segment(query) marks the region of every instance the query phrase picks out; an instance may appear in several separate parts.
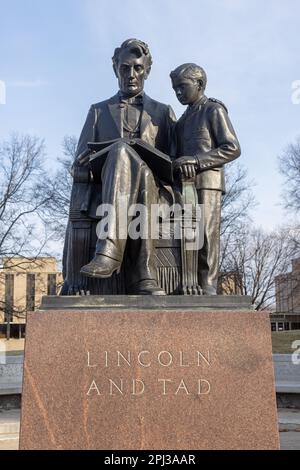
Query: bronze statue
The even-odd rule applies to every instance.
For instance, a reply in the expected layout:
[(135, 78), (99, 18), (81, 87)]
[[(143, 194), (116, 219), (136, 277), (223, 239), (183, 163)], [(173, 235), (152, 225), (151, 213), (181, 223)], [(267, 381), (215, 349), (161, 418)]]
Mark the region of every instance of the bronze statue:
[[(65, 283), (61, 294), (73, 294), (88, 291), (85, 277), (98, 278), (110, 278), (114, 272), (119, 272), (123, 263), (126, 249), (128, 293), (160, 295), (166, 294), (157, 284), (156, 268), (154, 256), (154, 242), (151, 238), (135, 240), (118, 237), (117, 222), (120, 215), (120, 196), (128, 197), (128, 205), (140, 203), (148, 207), (158, 202), (159, 195), (160, 175), (153, 173), (130, 144), (130, 139), (139, 138), (153, 147), (166, 154), (170, 154), (172, 132), (175, 116), (171, 107), (153, 100), (144, 93), (144, 82), (150, 73), (152, 60), (148, 46), (140, 40), (129, 39), (116, 49), (113, 58), (113, 68), (119, 83), (119, 92), (111, 98), (91, 106), (79, 140), (76, 160), (74, 164), (74, 181), (78, 183), (73, 188), (69, 223), (64, 252), (64, 261)], [(87, 225), (89, 219), (96, 219), (96, 210), (99, 203), (112, 205), (115, 210), (115, 218), (111, 221), (109, 234), (106, 238), (98, 237), (95, 253), (91, 262), (88, 254), (88, 263), (82, 266), (79, 275), (78, 268), (81, 249), (88, 253), (90, 244), (90, 229)], [(90, 180), (89, 168), (91, 156), (88, 142), (116, 141), (110, 146), (102, 170), (100, 183), (96, 184)]]
[[(225, 191), (223, 165), (240, 156), (240, 147), (224, 105), (220, 101), (205, 97), (206, 75), (202, 68), (194, 64), (184, 64), (171, 73), (173, 87), (180, 102), (189, 106), (177, 124), (172, 108), (154, 100), (144, 93), (144, 82), (150, 73), (152, 60), (148, 46), (140, 40), (129, 39), (116, 49), (113, 58), (113, 68), (119, 83), (119, 92), (110, 99), (91, 106), (78, 143), (77, 155), (73, 167), (74, 182), (71, 196), (70, 213), (64, 248), (63, 265), (64, 282), (61, 295), (86, 294), (128, 294), (161, 295), (170, 294), (209, 295), (216, 294), (219, 258), (221, 195)], [(169, 239), (147, 237), (131, 238), (129, 227), (133, 217), (127, 217), (125, 225), (125, 235), (120, 236), (118, 222), (123, 214), (123, 198), (129, 206), (140, 204), (147, 208), (149, 215), (153, 206), (162, 202), (171, 208), (176, 200), (181, 209), (186, 202), (193, 208), (189, 218), (184, 220), (181, 216), (169, 216), (173, 229)], [(185, 228), (194, 233), (198, 221), (193, 212), (198, 203), (204, 204), (204, 245), (200, 250), (188, 251)], [(114, 209), (107, 228), (100, 224), (104, 219), (97, 209), (106, 205)], [(174, 227), (178, 220), (181, 227), (182, 239), (178, 240), (174, 238)]]
[(221, 198), (225, 191), (223, 165), (241, 156), (240, 146), (227, 112), (225, 105), (221, 101), (211, 98), (207, 98), (204, 93), (207, 81), (206, 73), (199, 65), (188, 63), (178, 67), (170, 74), (173, 88), (180, 103), (189, 106), (176, 125), (176, 154), (177, 158), (173, 163), (174, 168), (182, 177), (195, 182), (198, 195), (198, 203), (204, 205), (204, 246), (199, 250), (198, 265), (198, 280), (204, 295), (215, 295), (217, 291), (220, 243)]

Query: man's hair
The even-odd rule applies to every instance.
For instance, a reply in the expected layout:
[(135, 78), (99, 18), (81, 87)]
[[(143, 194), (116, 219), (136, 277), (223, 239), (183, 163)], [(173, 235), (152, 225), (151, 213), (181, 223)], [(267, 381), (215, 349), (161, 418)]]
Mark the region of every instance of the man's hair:
[(152, 57), (148, 45), (142, 41), (137, 39), (132, 38), (127, 40), (122, 43), (120, 47), (115, 49), (114, 54), (112, 58), (114, 71), (116, 72), (118, 66), (120, 54), (125, 51), (136, 55), (138, 58), (144, 56), (145, 58), (146, 72), (146, 76), (148, 76), (150, 72), (152, 63)]
[(193, 63), (187, 63), (179, 66), (174, 70), (170, 73), (170, 76), (172, 81), (177, 78), (180, 77), (200, 82), (201, 84), (202, 89), (205, 90), (207, 83), (207, 77), (206, 73), (203, 68)]

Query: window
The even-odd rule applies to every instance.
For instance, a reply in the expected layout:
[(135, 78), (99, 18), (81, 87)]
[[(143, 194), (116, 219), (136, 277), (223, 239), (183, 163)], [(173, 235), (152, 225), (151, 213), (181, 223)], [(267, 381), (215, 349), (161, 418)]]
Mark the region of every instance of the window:
[(283, 322), (278, 322), (278, 331), (283, 331), (284, 330), (284, 326)]
[(35, 309), (35, 274), (27, 274), (27, 278), (26, 295), (26, 310), (29, 311), (34, 311)]
[(47, 291), (47, 295), (56, 295), (56, 274), (48, 274)]
[(5, 314), (4, 318), (5, 322), (12, 322), (13, 320), (14, 297), (14, 275), (12, 274), (6, 274), (5, 277)]

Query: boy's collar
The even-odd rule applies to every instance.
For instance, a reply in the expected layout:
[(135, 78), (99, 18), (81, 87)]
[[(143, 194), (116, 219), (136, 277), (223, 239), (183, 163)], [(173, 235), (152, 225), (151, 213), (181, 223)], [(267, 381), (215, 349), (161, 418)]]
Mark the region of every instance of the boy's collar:
[(208, 101), (208, 98), (205, 96), (207, 95), (202, 95), (200, 99), (195, 102), (191, 105), (188, 106), (184, 113), (182, 117), (185, 118), (186, 118), (199, 110), (200, 107)]
[(202, 95), (200, 99), (195, 102), (191, 105), (188, 106), (187, 111), (190, 112), (194, 111), (194, 110), (198, 109), (198, 107), (205, 103), (208, 99), (206, 96), (207, 95)]

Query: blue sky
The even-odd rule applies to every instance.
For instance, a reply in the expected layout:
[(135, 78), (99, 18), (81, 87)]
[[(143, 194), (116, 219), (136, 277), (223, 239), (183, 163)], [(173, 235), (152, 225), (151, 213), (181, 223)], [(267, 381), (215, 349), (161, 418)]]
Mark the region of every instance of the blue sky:
[(255, 224), (271, 229), (288, 219), (279, 205), (282, 182), (277, 162), (277, 155), (300, 134), (300, 106), (292, 103), (292, 83), (300, 78), (299, 30), (300, 0), (263, 0), (184, 0), (144, 0), (140, 2), (129, 0), (0, 0), (1, 27), (0, 32), (0, 79), (6, 83), (6, 105), (0, 105), (0, 139), (7, 137), (12, 130), (32, 134), (45, 138), (49, 168), (54, 166), (60, 152), (63, 136), (67, 134), (79, 135), (90, 104), (107, 98), (117, 91), (117, 83), (110, 64), (114, 48), (129, 37), (138, 37), (149, 44), (154, 60), (151, 74), (146, 84), (146, 92), (155, 99), (172, 105), (178, 117), (185, 109), (177, 102), (169, 81), (169, 72), (181, 63), (195, 62), (204, 67), (208, 75), (207, 95), (223, 100), (227, 106), (242, 147), (241, 161), (248, 168), (250, 177), (256, 180), (255, 195), (260, 204), (254, 215)]

